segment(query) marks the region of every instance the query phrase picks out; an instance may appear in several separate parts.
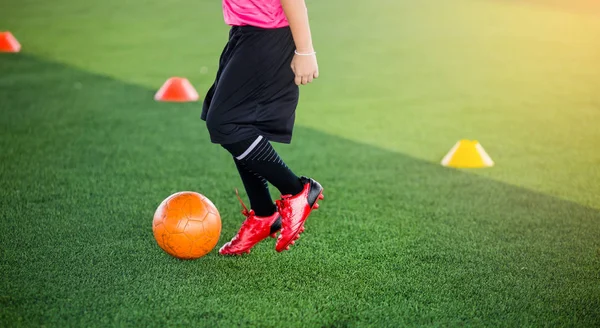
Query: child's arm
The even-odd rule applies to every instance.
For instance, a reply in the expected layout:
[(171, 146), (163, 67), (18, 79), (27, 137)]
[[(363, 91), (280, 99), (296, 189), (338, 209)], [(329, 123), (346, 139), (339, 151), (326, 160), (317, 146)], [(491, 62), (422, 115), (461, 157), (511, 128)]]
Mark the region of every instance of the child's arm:
[(281, 0), (282, 7), (287, 18), (290, 26), (296, 47), (296, 53), (292, 61), (291, 67), (295, 75), (295, 82), (297, 85), (310, 83), (315, 78), (319, 75), (316, 57), (312, 43), (311, 33), (309, 23), (307, 9), (304, 0)]

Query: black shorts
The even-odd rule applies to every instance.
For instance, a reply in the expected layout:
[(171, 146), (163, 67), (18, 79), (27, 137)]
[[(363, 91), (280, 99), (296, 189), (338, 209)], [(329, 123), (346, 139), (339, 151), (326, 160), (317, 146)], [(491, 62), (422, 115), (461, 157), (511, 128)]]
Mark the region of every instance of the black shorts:
[(294, 82), (294, 75), (291, 69), (291, 63), (295, 47), (290, 28), (265, 29), (251, 26), (232, 26), (229, 35), (229, 40), (221, 55), (216, 80), (208, 92), (204, 100), (201, 118), (205, 119), (212, 143), (225, 144), (234, 143), (261, 135), (271, 141), (286, 143), (291, 142), (296, 110), (299, 98), (299, 88)]

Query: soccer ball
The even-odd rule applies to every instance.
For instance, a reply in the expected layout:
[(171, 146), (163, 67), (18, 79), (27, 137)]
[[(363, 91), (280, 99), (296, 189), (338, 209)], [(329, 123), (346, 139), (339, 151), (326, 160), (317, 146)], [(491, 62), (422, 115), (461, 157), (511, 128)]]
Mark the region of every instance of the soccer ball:
[(164, 200), (158, 207), (154, 215), (152, 228), (155, 239), (159, 246), (167, 253), (177, 258), (187, 260), (200, 258), (210, 252), (216, 245), (219, 239), (221, 231), (221, 221), (219, 213), (214, 204), (207, 198), (199, 193), (186, 191), (173, 194)]

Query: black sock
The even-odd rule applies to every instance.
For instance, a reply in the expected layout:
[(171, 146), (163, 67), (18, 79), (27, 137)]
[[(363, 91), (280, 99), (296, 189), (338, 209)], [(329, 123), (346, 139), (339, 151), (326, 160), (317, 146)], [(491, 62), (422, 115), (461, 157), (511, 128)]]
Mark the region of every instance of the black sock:
[(277, 210), (269, 192), (267, 180), (261, 176), (253, 172), (240, 162), (236, 160), (235, 162), (239, 173), (247, 194), (250, 201), (251, 208), (257, 216), (264, 217), (271, 216)]
[(303, 186), (300, 180), (287, 166), (280, 157), (266, 138), (261, 136), (233, 144), (223, 145), (234, 157), (234, 159), (242, 164), (251, 171), (263, 177), (277, 188), (282, 195), (296, 195), (302, 191)]

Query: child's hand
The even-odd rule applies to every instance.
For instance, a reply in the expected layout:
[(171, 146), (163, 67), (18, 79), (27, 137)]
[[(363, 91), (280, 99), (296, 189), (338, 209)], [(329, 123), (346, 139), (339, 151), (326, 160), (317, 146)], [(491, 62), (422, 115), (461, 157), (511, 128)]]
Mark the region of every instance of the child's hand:
[(292, 60), (291, 67), (295, 75), (295, 81), (296, 85), (305, 85), (311, 82), (319, 76), (318, 66), (317, 62), (316, 55), (301, 55), (295, 54)]

